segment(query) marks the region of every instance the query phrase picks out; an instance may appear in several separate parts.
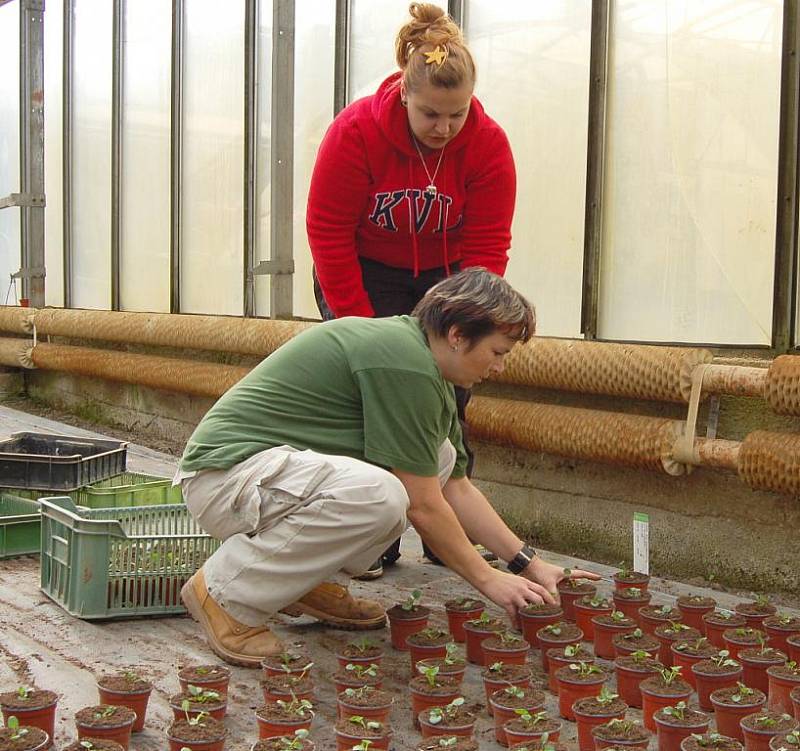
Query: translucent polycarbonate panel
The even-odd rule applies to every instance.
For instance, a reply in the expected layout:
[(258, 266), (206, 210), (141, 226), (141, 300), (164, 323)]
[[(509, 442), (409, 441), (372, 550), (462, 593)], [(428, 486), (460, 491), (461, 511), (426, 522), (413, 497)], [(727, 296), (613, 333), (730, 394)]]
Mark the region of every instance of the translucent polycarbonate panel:
[(580, 331), (583, 253), (591, 4), (583, 0), (542, 0), (513, 3), (513, 12), (504, 4), (486, 0), (474, 0), (468, 4), (466, 35), (477, 64), (476, 94), (488, 112), (508, 133), (517, 169), (518, 189), (507, 278), (537, 306), (539, 334), (554, 336), (578, 336)]
[(74, 30), (73, 169), (72, 183), (73, 217), (72, 246), (72, 307), (109, 309), (111, 304), (111, 264), (110, 241), (111, 207), (111, 102), (112, 80), (112, 3), (107, 0), (75, 0)]
[(214, 0), (191, 0), (185, 4), (184, 29), (184, 78), (181, 279), (181, 308), (183, 312), (241, 315), (243, 311), (243, 181), (244, 0), (231, 0), (222, 5)]
[(121, 189), (120, 306), (124, 310), (169, 312), (170, 304), (170, 111), (171, 5), (160, 0), (138, 0), (127, 3), (124, 17)]
[(63, 0), (48, 0), (44, 17), (44, 105), (45, 193), (46, 197), (45, 220), (45, 301), (48, 306), (63, 306), (64, 301), (63, 288), (63, 141), (62, 137), (63, 97)]
[(408, 13), (409, 3), (405, 0), (351, 0), (349, 66), (349, 100), (353, 101), (374, 92), (378, 85), (391, 73), (397, 70), (394, 46), (396, 36), (401, 26), (411, 19)]
[[(19, 2), (15, 2), (0, 6), (0, 85), (0, 198), (20, 191), (19, 94)], [(15, 304), (22, 293), (21, 281), (12, 282), (10, 275), (20, 270), (21, 260), (20, 231), (20, 208), (0, 209), (0, 304)]]
[(296, 316), (320, 318), (314, 299), (311, 277), (312, 263), (306, 232), (305, 220), (308, 189), (318, 147), (333, 115), (334, 62), (334, 3), (327, 0), (303, 0), (303, 7), (307, 12), (296, 14), (295, 97), (294, 210), (293, 247), (295, 259), (294, 293), (294, 312)]
[(734, 3), (723, 0), (620, 0), (612, 5), (608, 108), (608, 147), (606, 163), (599, 333), (609, 339), (765, 345), (771, 342), (782, 24), (782, 3), (778, 0), (750, 0)]
[[(271, 153), (270, 144), (271, 140), (272, 54), (272, 17), (273, 9), (271, 0), (260, 0), (258, 7), (257, 46), (257, 128), (255, 136), (256, 149), (255, 196), (256, 226), (255, 245), (255, 262), (269, 259), (271, 250), (270, 238), (271, 226), (270, 222), (271, 178), (270, 173)], [(270, 275), (259, 275), (254, 277), (254, 286), (255, 315), (268, 316), (270, 312)]]

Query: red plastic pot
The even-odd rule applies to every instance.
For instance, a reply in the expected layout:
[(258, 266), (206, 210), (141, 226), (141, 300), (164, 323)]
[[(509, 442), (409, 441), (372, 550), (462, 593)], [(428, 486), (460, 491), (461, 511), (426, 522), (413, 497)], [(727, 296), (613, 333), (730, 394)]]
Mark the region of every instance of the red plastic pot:
[(413, 686), (409, 686), (409, 691), (411, 699), (413, 722), (415, 728), (419, 728), (418, 719), (419, 714), (437, 706), (445, 706), (461, 695), (459, 687), (454, 687), (451, 693), (447, 694), (432, 695), (418, 692)]
[(642, 697), (642, 708), (643, 724), (652, 732), (656, 732), (657, 728), (653, 715), (659, 710), (669, 706), (674, 706), (681, 701), (688, 702), (692, 693), (691, 688), (687, 686), (687, 688), (684, 692), (678, 693), (677, 689), (672, 695), (668, 696), (662, 695), (649, 690), (644, 681), (640, 686)]
[[(337, 751), (351, 751), (351, 749), (362, 741), (365, 737), (358, 735), (352, 735), (344, 732), (334, 727), (337, 747)], [(370, 748), (379, 751), (388, 751), (389, 746), (392, 736), (392, 731), (385, 727), (385, 736), (368, 738), (370, 742)]]
[(137, 717), (132, 727), (132, 732), (139, 732), (143, 730), (145, 722), (145, 718), (152, 687), (140, 692), (121, 692), (106, 689), (98, 685), (99, 699), (99, 703), (106, 705), (125, 706), (136, 712)]
[(476, 625), (471, 621), (464, 622), (464, 628), (466, 636), (466, 655), (468, 662), (479, 665), (484, 665), (484, 660), (483, 651), (481, 645), (483, 641), (493, 635), (498, 631), (503, 630), (502, 624), (498, 624), (496, 629), (488, 630)]
[(785, 729), (766, 728), (756, 729), (748, 726), (744, 721), (745, 717), (740, 720), (740, 726), (743, 731), (745, 751), (770, 751), (770, 742), (773, 737), (789, 732)]
[(428, 719), (429, 711), (422, 711), (417, 715), (416, 725), (420, 728), (423, 738), (443, 736), (472, 737), (474, 733), (475, 721), (459, 726), (455, 726), (443, 727), (437, 724), (431, 724)]
[(341, 668), (346, 668), (348, 664), (353, 663), (351, 664), (367, 667), (372, 664), (380, 666), (384, 655), (382, 651), (373, 656), (367, 656), (363, 657), (355, 656), (350, 657), (337, 653), (336, 658), (338, 663)]
[(790, 677), (775, 670), (775, 665), (767, 669), (768, 683), (768, 709), (773, 712), (790, 714), (796, 717), (791, 697), (792, 691), (800, 686), (800, 673)]
[(506, 741), (508, 746), (513, 747), (518, 744), (535, 745), (540, 745), (542, 736), (547, 733), (548, 738), (548, 742), (556, 743), (560, 740), (561, 724), (560, 720), (556, 720), (559, 724), (558, 730), (549, 730), (535, 731), (534, 729), (528, 730), (514, 730), (511, 726), (514, 720), (507, 720), (503, 725)]
[(564, 611), (564, 619), (571, 622), (575, 622), (575, 614), (574, 605), (575, 601), (585, 596), (594, 596), (597, 590), (596, 586), (587, 581), (578, 581), (564, 578), (557, 586), (561, 606)]
[(464, 622), (479, 618), (485, 609), (485, 604), (481, 604), (469, 610), (452, 610), (446, 607), (446, 613), (448, 621), (448, 629), (453, 636), (453, 640), (460, 643), (464, 643), (466, 639), (464, 628)]
[(786, 662), (786, 655), (776, 650), (774, 656), (768, 657), (760, 654), (760, 648), (739, 650), (739, 660), (742, 664), (743, 670), (743, 683), (749, 687), (759, 689), (765, 693), (769, 692), (769, 677), (767, 672), (770, 667), (782, 665)]
[(661, 607), (655, 606), (648, 606), (644, 608), (641, 608), (639, 613), (640, 619), (640, 626), (644, 632), (654, 636), (656, 628), (671, 622), (679, 621), (680, 617), (680, 613), (675, 607), (662, 614)]
[[(582, 630), (578, 629), (573, 636), (568, 636), (564, 633), (560, 634), (554, 634), (546, 626), (539, 630), (537, 635), (540, 647), (540, 655), (543, 671), (548, 672), (548, 651), (554, 648), (565, 648), (570, 645), (579, 646), (585, 637)], [(574, 626), (574, 624), (565, 624), (565, 630)]]
[(407, 646), (410, 654), (412, 675), (416, 675), (416, 666), (417, 662), (427, 659), (443, 658), (447, 655), (446, 648), (446, 644), (436, 645), (419, 645), (406, 641)]
[[(491, 707), (495, 725), (495, 738), (497, 742), (504, 746), (510, 745), (507, 740), (504, 728), (505, 723), (517, 717), (515, 708), (507, 706), (503, 702), (503, 691), (502, 689), (493, 693), (488, 700)], [(531, 702), (526, 708), (532, 714), (543, 710), (545, 705), (544, 695), (540, 692), (535, 690), (532, 691), (526, 690), (526, 694), (530, 694)]]
[(526, 640), (522, 640), (517, 646), (511, 647), (489, 646), (490, 637), (481, 643), (481, 647), (483, 655), (483, 665), (488, 666), (498, 662), (502, 662), (509, 665), (512, 664), (522, 665), (526, 664), (528, 655), (530, 650), (530, 645)]
[(565, 719), (574, 721), (575, 717), (572, 708), (574, 702), (580, 699), (599, 695), (602, 687), (608, 679), (608, 675), (604, 672), (591, 676), (590, 680), (581, 682), (575, 681), (571, 670), (567, 667), (556, 671), (556, 679), (558, 687), (558, 697), (559, 715)]
[(604, 749), (625, 749), (631, 751), (647, 751), (649, 744), (649, 739), (640, 741), (630, 741), (618, 740), (610, 741), (594, 736), (595, 750), (600, 751)]
[(595, 616), (613, 613), (613, 608), (610, 604), (606, 607), (594, 607), (584, 604), (579, 600), (574, 603), (576, 625), (584, 632), (584, 641), (594, 642), (594, 624), (592, 620)]
[(724, 611), (725, 614), (729, 614), (727, 618), (723, 618), (723, 613), (713, 611), (703, 615), (702, 619), (705, 629), (705, 635), (713, 645), (721, 649), (727, 649), (723, 636), (724, 632), (729, 629), (743, 627), (746, 625), (746, 619), (742, 615), (728, 611)]
[(440, 658), (434, 658), (429, 660), (422, 660), (417, 663), (418, 667), (434, 667), (439, 666), (440, 669), (438, 675), (440, 677), (445, 677), (454, 679), (460, 684), (464, 678), (466, 666), (464, 662), (460, 662), (460, 666), (455, 664), (451, 665), (444, 664)]
[(712, 598), (689, 598), (679, 597), (676, 603), (681, 615), (681, 621), (687, 625), (697, 629), (704, 635), (706, 635), (706, 624), (702, 617), (708, 613), (714, 612), (716, 605), (716, 601)]
[(576, 701), (571, 708), (575, 719), (577, 730), (578, 751), (593, 751), (595, 747), (594, 738), (592, 734), (592, 729), (597, 726), (604, 724), (613, 719), (624, 719), (626, 710), (605, 715), (593, 715), (581, 713), (576, 706), (579, 702)]
[(111, 740), (120, 744), (126, 751), (129, 747), (134, 719), (129, 722), (114, 725), (106, 727), (86, 726), (79, 724), (76, 719), (76, 728), (79, 741), (87, 737)]
[(594, 657), (588, 654), (578, 658), (565, 656), (562, 649), (555, 648), (548, 650), (547, 662), (548, 664), (547, 670), (548, 674), (548, 688), (553, 694), (558, 695), (558, 685), (555, 674), (559, 669), (579, 660), (593, 665), (595, 661)]
[(781, 623), (781, 617), (776, 615), (765, 619), (763, 623), (763, 627), (768, 636), (768, 645), (783, 652), (788, 654), (789, 650), (787, 639), (792, 636), (800, 634), (800, 620), (792, 618), (786, 623)]
[(777, 613), (777, 608), (772, 605), (768, 605), (764, 608), (757, 609), (757, 612), (748, 612), (748, 607), (754, 603), (743, 602), (735, 605), (735, 611), (745, 617), (747, 626), (751, 628), (763, 630), (763, 622), (769, 617)]
[(656, 669), (645, 666), (641, 669), (633, 669), (620, 664), (615, 660), (615, 666), (617, 682), (617, 693), (630, 707), (637, 708), (642, 708), (643, 701), (640, 686), (641, 682), (650, 677), (656, 674)]
[(692, 667), (696, 664), (709, 658), (709, 654), (703, 655), (692, 654), (676, 648), (682, 643), (678, 642), (671, 645), (672, 660), (674, 666), (679, 666), (682, 668), (681, 675), (696, 691), (696, 679)]
[(639, 610), (650, 603), (652, 596), (650, 592), (644, 592), (638, 597), (629, 597), (621, 596), (620, 592), (614, 591), (612, 595), (615, 610), (623, 612), (625, 616), (634, 620), (641, 629), (642, 623), (642, 618)]
[(175, 704), (170, 701), (170, 707), (173, 713), (173, 718), (176, 720), (184, 719), (188, 715), (189, 718), (193, 718), (204, 712), (216, 720), (223, 720), (226, 714), (227, 704), (225, 695), (220, 695), (223, 703), (222, 706), (214, 710), (204, 709), (197, 709), (184, 711), (180, 704)]
[(266, 705), (278, 701), (290, 701), (295, 698), (299, 700), (305, 699), (313, 702), (315, 698), (313, 689), (303, 692), (299, 692), (291, 693), (290, 691), (282, 692), (267, 688), (267, 686), (262, 684), (263, 694)]
[(745, 706), (734, 705), (726, 703), (721, 703), (715, 696), (715, 692), (711, 692), (711, 701), (714, 709), (715, 721), (718, 732), (724, 735), (735, 738), (740, 741), (744, 742), (744, 735), (740, 726), (740, 722), (742, 718), (748, 715), (761, 710), (766, 704), (766, 696), (758, 703), (752, 703)]
[(396, 619), (389, 617), (391, 641), (393, 648), (402, 651), (408, 651), (409, 647), (406, 642), (406, 638), (412, 634), (417, 633), (427, 627), (429, 616), (429, 612), (425, 613), (413, 618)]
[(17, 707), (0, 707), (2, 710), (4, 721), (7, 722), (10, 716), (15, 716), (18, 720), (20, 726), (34, 727), (42, 730), (49, 735), (48, 746), (52, 743), (54, 736), (55, 719), (58, 697), (53, 702), (45, 705), (28, 709), (21, 709)]
[(168, 735), (169, 751), (180, 751), (184, 748), (188, 748), (191, 751), (223, 751), (226, 739), (225, 738), (215, 741), (202, 742), (194, 741), (191, 742), (180, 739), (176, 739)]
[(786, 643), (788, 652), (789, 660), (800, 664), (800, 633), (786, 638)]
[(799, 748), (798, 744), (791, 744), (787, 738), (788, 733), (781, 733), (772, 737), (769, 745), (770, 751), (782, 751), (783, 748), (786, 751), (795, 751)]
[(562, 608), (551, 607), (549, 613), (546, 609), (542, 613), (534, 612), (527, 612), (523, 610), (518, 611), (523, 636), (533, 649), (540, 649), (539, 640), (537, 634), (538, 630), (548, 625), (558, 623), (566, 619)]
[(507, 680), (498, 680), (492, 678), (489, 671), (485, 670), (482, 674), (487, 708), (490, 716), (494, 714), (490, 700), (493, 693), (508, 686), (513, 685), (523, 689), (529, 689), (531, 681), (531, 674), (529, 670), (526, 677), (515, 679), (512, 683)]
[(656, 713), (654, 719), (657, 729), (657, 733), (658, 751), (679, 751), (681, 743), (685, 738), (695, 734), (702, 734), (708, 731), (710, 725), (711, 717), (706, 717), (703, 721), (691, 726), (683, 726), (671, 724), (665, 721), (660, 713)]
[(643, 593), (648, 591), (650, 576), (642, 572), (630, 572), (630, 577), (620, 578), (619, 573), (615, 573), (612, 577), (614, 584), (615, 591), (620, 591), (631, 588), (636, 588), (642, 591)]
[(717, 689), (733, 687), (741, 680), (743, 673), (742, 667), (735, 668), (731, 667), (730, 672), (724, 673), (717, 673), (703, 672), (702, 668), (698, 669), (699, 663), (692, 666), (692, 676), (694, 677), (699, 707), (706, 711), (713, 711), (714, 707), (711, 701), (710, 694)]
[(209, 691), (216, 691), (222, 693), (227, 693), (230, 679), (230, 670), (223, 666), (208, 666), (214, 668), (215, 671), (221, 671), (222, 674), (203, 680), (196, 677), (190, 680), (181, 676), (181, 670), (178, 674), (178, 678), (182, 693), (187, 691), (189, 685), (193, 685)]
[(309, 729), (314, 716), (310, 714), (306, 719), (300, 719), (293, 721), (275, 722), (264, 719), (256, 712), (256, 716), (258, 727), (258, 737), (261, 739), (283, 736), (292, 736), (296, 730)]
[(337, 694), (337, 700), (338, 714), (339, 718), (345, 718), (355, 715), (359, 715), (368, 720), (375, 720), (384, 724), (387, 724), (393, 701), (390, 701), (385, 704), (379, 706), (373, 707), (360, 706), (348, 703), (344, 694)]
[(701, 638), (700, 632), (696, 629), (690, 627), (677, 631), (671, 631), (668, 623), (667, 627), (663, 626), (656, 628), (654, 635), (658, 639), (660, 644), (658, 658), (661, 663), (666, 667), (672, 667), (674, 663), (673, 658), (672, 645), (679, 642), (686, 641), (693, 641)]
[(643, 633), (643, 637), (633, 642), (624, 637), (632, 635), (630, 634), (612, 638), (612, 643), (615, 653), (615, 657), (628, 656), (639, 651), (643, 651), (653, 656), (657, 655), (660, 645), (657, 639), (652, 635)]
[(613, 637), (620, 634), (631, 633), (636, 630), (637, 626), (636, 622), (625, 622), (622, 624), (612, 624), (603, 620), (602, 616), (594, 616), (591, 620), (594, 633), (594, 651), (596, 656), (605, 659), (613, 660), (615, 656), (615, 651), (612, 642)]

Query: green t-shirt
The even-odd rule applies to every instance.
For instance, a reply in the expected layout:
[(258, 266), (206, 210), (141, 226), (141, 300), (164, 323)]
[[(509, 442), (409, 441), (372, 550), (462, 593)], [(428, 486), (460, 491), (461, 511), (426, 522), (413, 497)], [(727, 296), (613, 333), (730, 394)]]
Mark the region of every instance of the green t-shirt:
[(350, 317), (327, 322), (306, 330), (271, 354), (218, 400), (201, 421), (188, 441), (181, 462), (181, 470), (226, 469), (261, 451), (281, 445), (356, 458), (377, 465), (428, 477), (437, 475), (439, 446), (449, 437), (458, 455), (453, 477), (464, 477), (466, 462), (452, 383), (445, 382), (434, 360), (417, 320), (408, 316), (375, 319)]

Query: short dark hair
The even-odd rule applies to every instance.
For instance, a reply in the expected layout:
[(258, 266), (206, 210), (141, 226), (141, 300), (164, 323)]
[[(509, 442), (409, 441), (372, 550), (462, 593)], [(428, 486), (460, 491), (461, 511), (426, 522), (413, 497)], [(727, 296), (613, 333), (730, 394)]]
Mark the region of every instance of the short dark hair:
[(445, 338), (454, 325), (472, 345), (482, 338), (498, 330), (522, 342), (528, 341), (535, 332), (536, 320), (534, 307), (503, 278), (480, 267), (472, 267), (455, 274), (438, 283), (429, 290), (413, 310), (412, 315), (419, 319), (427, 334)]

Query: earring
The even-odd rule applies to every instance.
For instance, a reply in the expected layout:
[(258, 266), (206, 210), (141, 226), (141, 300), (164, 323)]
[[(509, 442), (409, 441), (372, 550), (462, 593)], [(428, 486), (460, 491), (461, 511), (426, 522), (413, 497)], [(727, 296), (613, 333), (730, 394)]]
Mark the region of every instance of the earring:
[(459, 348), (458, 349), (458, 345), (451, 345), (451, 347), (452, 351), (457, 352)]
[(407, 107), (408, 106), (407, 101), (408, 100), (402, 99), (401, 100), (401, 104), (403, 107)]

